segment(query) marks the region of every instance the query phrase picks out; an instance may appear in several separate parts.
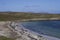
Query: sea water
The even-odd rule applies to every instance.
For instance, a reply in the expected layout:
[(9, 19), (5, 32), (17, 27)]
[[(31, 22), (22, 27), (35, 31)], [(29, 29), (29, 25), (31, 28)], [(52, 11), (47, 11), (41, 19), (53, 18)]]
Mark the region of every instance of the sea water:
[(41, 34), (51, 36), (55, 37), (60, 38), (60, 21), (37, 21), (39, 20), (35, 21), (22, 22), (21, 23), (24, 27), (28, 29), (38, 33)]

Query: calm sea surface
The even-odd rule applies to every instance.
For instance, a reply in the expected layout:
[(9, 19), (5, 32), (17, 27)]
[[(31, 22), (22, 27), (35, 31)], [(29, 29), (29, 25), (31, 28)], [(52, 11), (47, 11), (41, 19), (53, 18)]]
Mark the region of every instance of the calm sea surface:
[(42, 34), (52, 36), (60, 38), (60, 21), (31, 21), (27, 22), (21, 22), (21, 23), (24, 27), (29, 29), (40, 34)]

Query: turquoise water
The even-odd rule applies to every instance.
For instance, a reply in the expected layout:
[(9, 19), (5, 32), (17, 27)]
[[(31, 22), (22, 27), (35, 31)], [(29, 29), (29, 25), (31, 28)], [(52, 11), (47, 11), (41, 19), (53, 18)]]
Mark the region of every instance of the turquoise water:
[(24, 27), (29, 29), (40, 34), (42, 34), (52, 36), (60, 38), (60, 21), (31, 21), (27, 22), (23, 22), (21, 23)]

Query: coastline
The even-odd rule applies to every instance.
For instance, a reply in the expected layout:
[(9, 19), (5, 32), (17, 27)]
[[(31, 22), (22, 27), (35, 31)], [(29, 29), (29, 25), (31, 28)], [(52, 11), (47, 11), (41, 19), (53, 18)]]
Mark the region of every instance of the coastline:
[(46, 35), (40, 34), (36, 32), (32, 31), (28, 29), (27, 28), (28, 31), (34, 34), (43, 36), (43, 37), (48, 39), (46, 40), (60, 40), (60, 38), (58, 38)]
[(37, 33), (32, 31), (29, 32), (36, 33), (38, 35), (40, 35), (46, 38), (48, 39), (46, 40), (60, 40), (60, 38), (50, 36), (42, 34)]
[(54, 37), (46, 35), (40, 34), (36, 32), (32, 31), (28, 29), (28, 30), (34, 34), (42, 36), (48, 40), (60, 40), (59, 38)]
[(40, 35), (46, 38), (48, 39), (46, 40), (60, 40), (59, 38), (54, 37), (41, 34), (39, 34), (30, 30), (28, 28), (28, 30), (34, 34), (35, 33), (36, 35)]
[[(43, 37), (44, 37), (42, 40), (45, 38), (45, 40), (47, 39), (48, 40), (60, 40), (59, 38), (57, 38), (50, 36), (45, 35), (36, 33), (36, 32), (31, 31), (28, 29), (27, 29), (29, 33), (31, 32), (34, 36), (32, 37), (39, 35)], [(10, 25), (10, 23), (11, 21), (2, 21), (1, 23), (0, 21), (1, 25), (7, 24), (6, 23), (8, 23), (8, 25)], [(19, 22), (14, 22), (12, 21), (13, 27), (14, 26), (15, 25), (17, 25), (13, 23), (17, 23)], [(24, 29), (22, 25), (21, 27), (25, 30), (25, 27)], [(12, 27), (12, 26), (7, 26), (9, 27), (7, 28), (11, 27)], [(27, 36), (24, 34), (23, 36), (24, 38), (24, 35)], [(15, 32), (17, 32), (16, 30)], [(19, 26), (18, 25), (18, 27), (19, 27)], [(10, 29), (11, 29), (12, 28), (10, 28)], [(17, 28), (17, 30), (18, 30), (18, 29)], [(14, 30), (13, 29), (13, 31), (14, 31)], [(23, 31), (22, 30), (22, 32), (23, 32)], [(6, 34), (7, 34), (7, 33), (6, 32)], [(18, 34), (19, 34), (19, 33), (18, 32)]]
[(23, 21), (27, 21), (25, 22), (30, 21), (35, 21), (37, 20), (40, 21), (38, 20), (43, 21), (56, 21), (54, 20), (59, 21), (60, 21), (60, 18), (35, 18), (31, 19), (27, 19), (15, 20), (16, 21), (21, 21), (19, 22)]

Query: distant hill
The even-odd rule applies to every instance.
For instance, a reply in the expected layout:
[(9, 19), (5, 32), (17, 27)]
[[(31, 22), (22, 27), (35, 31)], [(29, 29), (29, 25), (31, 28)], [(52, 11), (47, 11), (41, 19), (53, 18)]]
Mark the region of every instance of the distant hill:
[(1, 21), (12, 20), (18, 20), (27, 19), (31, 19), (36, 18), (34, 19), (39, 18), (39, 19), (42, 18), (48, 18), (46, 19), (52, 18), (56, 18), (60, 19), (60, 14), (54, 14), (42, 13), (37, 13), (25, 12), (0, 12), (0, 19)]

